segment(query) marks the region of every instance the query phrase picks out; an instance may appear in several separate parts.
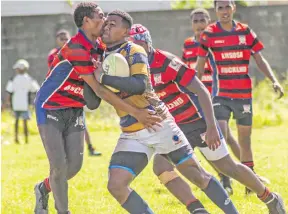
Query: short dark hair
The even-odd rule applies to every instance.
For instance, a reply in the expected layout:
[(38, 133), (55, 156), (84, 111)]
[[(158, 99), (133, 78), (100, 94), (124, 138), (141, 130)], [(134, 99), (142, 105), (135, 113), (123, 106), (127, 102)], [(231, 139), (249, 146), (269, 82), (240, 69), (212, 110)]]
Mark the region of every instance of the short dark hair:
[(77, 5), (74, 11), (74, 21), (77, 27), (80, 28), (83, 24), (83, 20), (85, 16), (86, 16), (92, 19), (93, 18), (93, 14), (98, 6), (96, 3), (90, 2), (82, 2), (78, 4)]
[(61, 29), (56, 32), (56, 37), (60, 36), (61, 35), (70, 35), (70, 34), (67, 30), (63, 29)]
[(195, 14), (204, 14), (202, 15), (206, 16), (206, 18), (210, 19), (210, 15), (208, 11), (206, 9), (200, 8), (196, 8), (198, 9), (194, 9), (190, 14), (190, 18), (192, 19)]
[[(217, 2), (221, 1), (221, 0), (214, 0), (214, 8), (216, 8), (216, 4), (217, 4)], [(229, 0), (232, 4), (235, 5), (235, 1), (234, 0)], [(223, 1), (223, 0), (222, 0)]]
[(108, 16), (110, 15), (114, 15), (118, 16), (122, 18), (122, 22), (127, 25), (128, 28), (130, 29), (133, 24), (133, 19), (128, 13), (121, 10), (115, 10), (113, 11), (109, 13), (108, 12)]

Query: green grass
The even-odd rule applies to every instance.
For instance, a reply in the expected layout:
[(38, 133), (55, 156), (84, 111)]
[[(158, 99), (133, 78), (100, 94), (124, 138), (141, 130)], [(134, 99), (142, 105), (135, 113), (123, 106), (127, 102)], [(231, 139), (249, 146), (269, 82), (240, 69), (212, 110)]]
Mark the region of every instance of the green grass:
[[(87, 121), (94, 145), (103, 153), (103, 157), (88, 157), (85, 152), (84, 163), (81, 172), (69, 182), (69, 202), (72, 213), (83, 214), (121, 214), (125, 212), (110, 195), (106, 189), (108, 176), (107, 167), (119, 134), (115, 113), (109, 105), (103, 104), (100, 109), (93, 114), (87, 115)], [(9, 141), (8, 145), (2, 144), (2, 205), (1, 210), (3, 214), (33, 214), (34, 203), (33, 186), (47, 176), (49, 168), (45, 152), (38, 134), (35, 118), (30, 122), (29, 127), (31, 136), (29, 145), (13, 145), (13, 118), (9, 112), (3, 112), (2, 117), (2, 126), (1, 133), (3, 137), (2, 142)], [(266, 81), (254, 89), (254, 127), (252, 140), (257, 173), (271, 179), (270, 189), (281, 193), (287, 206), (288, 202), (288, 139), (287, 135), (288, 119), (288, 98), (275, 102), (275, 97)], [(153, 174), (150, 163), (140, 176), (135, 179), (132, 186), (149, 204), (156, 214), (178, 214), (187, 213), (184, 207), (161, 185)], [(244, 187), (235, 181), (233, 185), (235, 194), (231, 198), (241, 214), (260, 214), (267, 213), (265, 206), (254, 196), (244, 197)], [(192, 190), (212, 214), (222, 213), (213, 205), (202, 192), (193, 185), (191, 185)], [(215, 174), (210, 167), (196, 151), (197, 156), (206, 169)], [(50, 197), (49, 206), (51, 213), (55, 214), (53, 197)], [(232, 128), (236, 125), (232, 123)], [(286, 83), (286, 92), (288, 87)]]
[[(48, 170), (48, 163), (39, 136), (32, 136), (30, 145), (19, 145), (11, 144), (2, 146), (2, 214), (11, 214), (32, 213), (34, 202), (33, 187), (35, 183), (47, 176)], [(87, 214), (93, 214), (97, 213), (102, 214), (116, 214), (125, 213), (112, 197), (111, 197), (106, 189), (107, 179), (108, 178), (107, 171), (108, 162), (119, 133), (117, 132), (92, 132), (92, 138), (94, 143), (100, 151), (104, 153), (102, 157), (89, 157), (85, 154), (83, 167), (80, 173), (69, 182), (69, 200), (72, 213)], [(288, 152), (287, 135), (283, 134), (288, 128), (284, 126), (259, 129), (254, 131), (253, 138), (253, 147), (255, 154), (256, 169), (258, 173), (269, 178), (272, 183), (269, 187), (273, 190), (282, 194), (285, 199), (286, 204), (288, 204)], [(186, 213), (185, 208), (160, 184), (152, 172), (151, 162), (141, 175), (134, 181), (132, 185), (143, 197), (148, 202), (155, 213), (163, 214)], [(267, 213), (265, 206), (258, 201), (255, 195), (248, 197), (244, 197), (244, 187), (235, 181), (233, 185), (235, 192), (232, 199), (241, 214), (258, 214)], [(221, 213), (206, 197), (200, 190), (191, 185), (195, 194), (212, 213)], [(203, 158), (197, 153), (198, 157), (205, 168), (214, 173)], [(51, 197), (49, 202), (51, 213), (55, 213), (53, 197)], [(13, 140), (9, 138), (6, 140)]]

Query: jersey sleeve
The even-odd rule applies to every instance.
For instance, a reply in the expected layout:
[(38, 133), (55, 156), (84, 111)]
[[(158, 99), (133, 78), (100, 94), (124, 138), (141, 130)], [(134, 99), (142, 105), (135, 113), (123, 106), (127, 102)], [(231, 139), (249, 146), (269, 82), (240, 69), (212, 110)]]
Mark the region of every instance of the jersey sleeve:
[(133, 45), (131, 48), (128, 59), (128, 63), (130, 68), (131, 75), (142, 74), (149, 76), (149, 66), (147, 54), (143, 48), (139, 46)]
[(33, 79), (32, 79), (30, 87), (30, 90), (29, 91), (33, 93), (36, 93), (39, 89), (40, 87), (37, 81)]
[(186, 54), (185, 42), (184, 42), (182, 50), (182, 60), (186, 65), (187, 61)]
[(6, 91), (9, 93), (13, 93), (13, 89), (14, 91), (13, 86), (13, 82), (10, 80), (9, 80), (6, 86)]
[(198, 49), (198, 56), (203, 57), (207, 57), (208, 55), (208, 51), (209, 53), (208, 49), (210, 48), (210, 43), (209, 38), (206, 32), (205, 31), (201, 34), (200, 39), (200, 45)]
[(254, 54), (261, 51), (263, 48), (264, 50), (264, 46), (263, 44), (258, 38), (255, 32), (251, 29), (250, 30), (250, 36), (252, 37), (252, 41), (251, 50), (252, 54)]
[(192, 69), (191, 69), (183, 62), (177, 57), (173, 55), (170, 55), (166, 53), (166, 55), (169, 59), (170, 57), (170, 62), (167, 67), (166, 70), (167, 71), (163, 74), (161, 75), (165, 75), (165, 80), (175, 81), (176, 82), (180, 85), (185, 87), (189, 84), (191, 83), (191, 82), (194, 78), (196, 74), (196, 70)]
[(60, 54), (61, 55), (62, 54), (64, 58), (66, 58), (73, 67), (75, 71), (78, 75), (92, 75), (95, 69), (92, 60), (90, 53), (85, 47), (80, 44), (76, 43), (69, 43), (61, 49)]

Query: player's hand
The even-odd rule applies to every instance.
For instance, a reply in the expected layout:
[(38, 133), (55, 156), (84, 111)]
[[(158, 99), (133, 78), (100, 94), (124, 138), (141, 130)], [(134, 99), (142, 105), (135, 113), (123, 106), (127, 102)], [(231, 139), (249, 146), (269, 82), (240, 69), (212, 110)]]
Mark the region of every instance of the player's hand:
[(133, 116), (141, 123), (150, 131), (150, 130), (157, 131), (157, 127), (161, 127), (163, 126), (159, 123), (162, 121), (162, 118), (156, 115), (154, 111), (147, 109), (139, 109)]
[(205, 142), (208, 146), (210, 150), (214, 151), (219, 147), (221, 143), (219, 133), (216, 126), (210, 126), (212, 127), (207, 127), (207, 130), (205, 136)]
[(275, 92), (278, 93), (279, 93), (279, 95), (278, 99), (282, 98), (284, 95), (284, 91), (282, 87), (278, 81), (277, 81), (275, 82), (274, 82), (272, 86)]
[(102, 63), (98, 61), (97, 61), (94, 59), (92, 59), (93, 64), (96, 69), (94, 72), (94, 75), (97, 81), (101, 83), (102, 81), (102, 77), (104, 73), (103, 74)]

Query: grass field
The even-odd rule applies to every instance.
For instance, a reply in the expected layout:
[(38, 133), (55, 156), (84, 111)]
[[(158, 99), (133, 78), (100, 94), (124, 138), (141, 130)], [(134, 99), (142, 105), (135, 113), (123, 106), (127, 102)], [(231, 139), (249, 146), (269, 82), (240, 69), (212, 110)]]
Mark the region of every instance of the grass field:
[[(30, 144), (26, 145), (17, 145), (13, 144), (13, 118), (7, 113), (2, 114), (2, 128), (1, 133), (4, 138), (3, 142), (7, 141), (11, 144), (2, 144), (2, 207), (1, 209), (3, 214), (29, 214), (33, 213), (34, 203), (34, 196), (33, 192), (34, 184), (44, 178), (48, 173), (48, 162), (41, 142), (36, 130), (35, 118), (31, 121), (30, 128), (31, 135)], [(92, 116), (89, 116), (88, 125), (92, 131), (91, 135), (94, 145), (103, 153), (103, 157), (89, 157), (86, 150), (83, 167), (80, 173), (69, 182), (69, 197), (70, 209), (73, 214), (117, 214), (126, 213), (116, 202), (110, 195), (106, 189), (107, 179), (108, 178), (107, 169), (110, 157), (116, 142), (119, 132), (115, 125), (116, 123), (110, 107), (104, 105), (101, 110), (102, 116), (105, 112), (105, 117), (100, 117), (98, 113)], [(257, 102), (254, 109), (255, 114), (254, 123), (256, 127), (253, 131), (253, 146), (255, 157), (256, 171), (271, 180), (270, 189), (281, 193), (287, 206), (288, 202), (288, 138), (287, 134), (288, 128), (287, 117), (288, 113), (287, 102), (287, 98), (276, 105), (272, 98), (273, 96), (265, 91), (265, 86), (254, 92), (259, 93), (259, 97), (265, 95), (265, 99), (255, 98)], [(160, 184), (152, 172), (151, 162), (141, 175), (134, 180), (132, 186), (149, 204), (156, 214), (181, 214), (187, 213), (186, 209)], [(245, 198), (244, 191), (244, 187), (235, 181), (233, 184), (234, 190), (233, 201), (241, 214), (259, 214), (268, 213), (266, 207), (253, 195)], [(212, 214), (217, 214), (222, 212), (211, 203), (203, 193), (193, 185), (190, 185), (194, 193), (202, 202)], [(196, 150), (196, 155), (200, 159), (201, 163), (206, 169), (215, 174), (214, 172)], [(51, 195), (49, 203), (50, 213), (55, 214), (53, 197)]]

